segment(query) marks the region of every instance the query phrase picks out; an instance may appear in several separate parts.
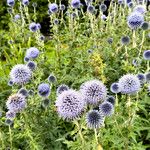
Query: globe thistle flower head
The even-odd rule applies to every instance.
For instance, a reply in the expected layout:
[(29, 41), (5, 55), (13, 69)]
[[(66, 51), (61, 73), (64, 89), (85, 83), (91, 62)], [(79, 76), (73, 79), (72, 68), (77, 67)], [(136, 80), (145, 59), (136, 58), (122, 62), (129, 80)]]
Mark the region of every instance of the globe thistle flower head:
[(48, 78), (48, 81), (51, 83), (53, 83), (57, 81), (56, 77), (52, 74), (50, 74)]
[(111, 92), (116, 93), (116, 94), (120, 92), (120, 88), (118, 83), (114, 82), (116, 83), (112, 83), (110, 88)]
[(141, 29), (144, 30), (148, 30), (150, 27), (149, 23), (147, 22), (143, 22), (141, 26)]
[(8, 83), (9, 86), (13, 86), (14, 82), (11, 80), (9, 80)]
[(107, 18), (106, 15), (102, 14), (104, 15), (101, 15), (101, 19), (104, 21), (106, 21)]
[(31, 23), (30, 23), (29, 27), (30, 31), (35, 32), (38, 30), (37, 24), (33, 22)]
[(126, 2), (127, 4), (132, 2), (132, 0), (126, 0)]
[(21, 94), (26, 97), (28, 96), (28, 92), (25, 88), (21, 88), (20, 90), (19, 88), (18, 94)]
[(119, 79), (119, 85), (121, 93), (126, 94), (134, 94), (140, 91), (140, 87), (141, 87), (140, 81), (137, 77), (137, 76), (132, 74), (128, 74), (123, 76)]
[(118, 0), (118, 4), (120, 4), (120, 5), (124, 3), (123, 0)]
[(92, 14), (95, 12), (95, 7), (92, 5), (88, 5), (87, 9), (87, 13), (88, 12)]
[(107, 41), (110, 45), (111, 44), (113, 43), (113, 38), (108, 38)]
[(134, 30), (135, 30), (141, 26), (144, 21), (144, 19), (143, 15), (139, 14), (141, 13), (134, 12), (130, 14), (127, 19), (127, 23), (130, 28)]
[(114, 107), (115, 103), (115, 98), (112, 96), (108, 96), (106, 100), (108, 102), (110, 102)]
[(40, 30), (41, 29), (41, 25), (42, 24), (38, 23), (36, 24), (38, 29)]
[(13, 120), (8, 118), (5, 120), (5, 124), (9, 126), (12, 126), (13, 124)]
[(42, 100), (42, 106), (45, 108), (49, 106), (50, 104), (50, 99), (49, 99), (45, 98), (47, 99)]
[(74, 8), (75, 9), (80, 7), (80, 0), (72, 0), (71, 3), (72, 8)]
[(90, 55), (91, 53), (92, 55), (93, 51), (92, 49), (88, 49), (87, 51)]
[(28, 95), (33, 96), (35, 94), (33, 89), (31, 89), (28, 91)]
[(53, 4), (49, 4), (49, 9), (51, 13), (57, 13), (58, 11), (58, 5), (55, 3), (51, 3)]
[(121, 44), (124, 45), (128, 45), (130, 42), (130, 37), (128, 36), (123, 36), (121, 39)]
[(104, 122), (104, 117), (99, 111), (95, 110), (93, 110), (89, 111), (86, 115), (86, 122), (88, 127), (92, 129), (100, 128), (103, 124)]
[(105, 12), (107, 10), (107, 6), (105, 4), (101, 4), (99, 7), (99, 8), (101, 12)]
[(25, 65), (21, 64), (17, 64), (19, 65), (15, 65), (10, 72), (10, 77), (12, 81), (16, 84), (17, 84), (21, 85), (26, 83), (29, 82), (30, 78), (31, 80), (32, 73), (30, 69)]
[(127, 5), (129, 8), (133, 8), (134, 4), (133, 2), (129, 2), (131, 3), (127, 3)]
[(32, 5), (35, 9), (37, 7), (37, 3), (35, 2), (33, 2)]
[(40, 38), (41, 41), (44, 41), (45, 40), (45, 36), (41, 35)]
[(150, 72), (149, 72), (145, 74), (146, 80), (146, 82), (150, 83)]
[(66, 7), (65, 6), (64, 4), (61, 4), (59, 7), (61, 11), (64, 11)]
[(24, 58), (24, 62), (28, 62), (30, 59), (31, 58), (25, 57)]
[(76, 11), (75, 13), (74, 11), (71, 15), (71, 18), (74, 19), (77, 17)]
[(106, 87), (101, 81), (97, 80), (91, 80), (89, 81), (88, 81), (82, 84), (80, 88), (80, 92), (85, 96), (85, 99), (87, 103), (93, 105), (97, 105), (99, 103), (104, 101), (107, 95), (107, 91)]
[(86, 104), (84, 100), (84, 96), (79, 92), (74, 90), (68, 89), (70, 90), (65, 91), (58, 95), (55, 105), (56, 105), (58, 114), (59, 114), (59, 116), (66, 120), (74, 120), (76, 119), (81, 115), (85, 108), (85, 104)]
[(53, 22), (56, 26), (57, 25), (59, 24), (59, 21), (56, 17)]
[(58, 95), (65, 91), (69, 90), (69, 87), (67, 85), (63, 84), (58, 87), (56, 92), (57, 94)]
[(16, 112), (16, 113), (22, 111), (26, 106), (26, 101), (25, 96), (24, 96), (21, 94), (17, 94), (19, 93), (9, 96), (8, 101), (7, 99), (6, 105), (8, 109), (8, 110)]
[(106, 101), (104, 102), (100, 105), (99, 106), (99, 110), (102, 115), (107, 116), (111, 116), (114, 112), (114, 107), (110, 102)]
[(13, 0), (7, 0), (7, 5), (13, 7), (15, 5), (15, 1)]
[(29, 0), (22, 0), (22, 4), (25, 6), (29, 5)]
[(38, 57), (39, 53), (39, 50), (37, 48), (33, 47), (32, 47), (28, 49), (27, 49), (26, 53), (26, 57), (34, 59)]
[(29, 61), (27, 64), (27, 65), (31, 71), (35, 70), (37, 65), (36, 64), (34, 61)]
[(133, 10), (133, 12), (136, 12), (141, 14), (145, 14), (146, 12), (146, 6), (144, 5), (139, 5), (135, 6), (135, 8)]
[(14, 119), (16, 116), (16, 112), (12, 111), (8, 111), (7, 113), (6, 111), (6, 118), (9, 119)]
[(143, 58), (146, 60), (150, 60), (150, 50), (145, 50), (143, 54)]
[(42, 97), (48, 97), (50, 94), (51, 90), (49, 84), (45, 83), (41, 83), (38, 87), (38, 94)]
[(20, 19), (20, 15), (18, 14), (17, 13), (14, 17), (15, 22), (16, 21)]
[(141, 73), (139, 73), (138, 75), (137, 73), (137, 78), (140, 80), (141, 84), (145, 83), (146, 79), (145, 75)]

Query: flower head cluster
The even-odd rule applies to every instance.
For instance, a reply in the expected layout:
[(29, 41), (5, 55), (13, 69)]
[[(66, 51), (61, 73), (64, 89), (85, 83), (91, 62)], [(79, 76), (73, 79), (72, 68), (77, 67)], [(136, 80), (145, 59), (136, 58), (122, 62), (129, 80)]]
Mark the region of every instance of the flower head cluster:
[(128, 36), (123, 36), (121, 39), (121, 41), (122, 45), (126, 45), (129, 44), (130, 40), (130, 37)]
[(37, 48), (33, 47), (32, 47), (28, 49), (27, 49), (26, 53), (26, 57), (30, 59), (30, 58), (34, 59), (38, 57), (39, 53), (39, 50)]
[(93, 14), (95, 11), (95, 7), (92, 5), (88, 5), (87, 10), (89, 13)]
[(29, 5), (29, 0), (22, 0), (22, 4), (25, 6)]
[(140, 27), (144, 21), (144, 19), (143, 15), (139, 14), (141, 13), (134, 12), (130, 14), (127, 19), (127, 23), (130, 28), (134, 30)]
[(107, 10), (107, 6), (105, 4), (101, 4), (99, 7), (99, 8), (101, 12), (105, 12)]
[(71, 2), (71, 6), (74, 8), (79, 8), (80, 6), (80, 0), (72, 0)]
[(39, 29), (38, 23), (37, 25), (35, 22), (31, 22), (33, 23), (30, 23), (29, 27), (30, 31), (35, 32)]
[(21, 111), (25, 108), (26, 104), (26, 101), (25, 96), (24, 96), (21, 94), (13, 94), (15, 95), (11, 95), (8, 99), (6, 103), (6, 105), (9, 110), (9, 111), (13, 112), (17, 112), (16, 113)]
[(52, 83), (56, 82), (57, 79), (56, 78), (53, 74), (50, 74), (48, 78), (48, 81)]
[(45, 83), (41, 83), (38, 87), (38, 94), (42, 97), (48, 97), (51, 91), (49, 84)]
[(110, 88), (111, 92), (115, 93), (119, 93), (120, 91), (119, 84), (115, 82), (116, 83), (112, 83)]
[(80, 88), (81, 93), (85, 96), (85, 100), (86, 100), (88, 104), (96, 105), (100, 102), (103, 102), (105, 99), (107, 95), (107, 91), (106, 87), (101, 81), (97, 80), (92, 80), (88, 81), (82, 84)]
[(150, 50), (145, 50), (143, 54), (143, 58), (146, 60), (150, 60)]
[(48, 8), (49, 6), (49, 10), (51, 13), (55, 13), (58, 12), (58, 5), (55, 3), (51, 3), (53, 4), (49, 4)]
[(110, 102), (114, 107), (115, 104), (115, 98), (112, 96), (108, 96), (106, 100), (106, 101)]
[(13, 83), (21, 85), (21, 84), (25, 84), (25, 83), (29, 82), (30, 78), (31, 80), (32, 73), (30, 69), (25, 65), (21, 64), (17, 64), (19, 65), (15, 65), (12, 69), (10, 73), (10, 77)]
[(137, 77), (137, 76), (132, 74), (128, 74), (123, 76), (119, 79), (119, 83), (120, 91), (124, 94), (134, 94), (140, 91), (140, 87), (141, 87), (140, 81)]
[(35, 62), (33, 61), (29, 61), (27, 64), (27, 65), (31, 71), (35, 70), (36, 66), (37, 66)]
[(85, 108), (85, 104), (86, 104), (84, 100), (84, 97), (80, 92), (73, 90), (70, 89), (70, 90), (65, 91), (58, 95), (56, 102), (56, 105), (58, 113), (62, 118), (68, 120), (72, 120), (76, 119), (81, 115)]
[(61, 11), (64, 11), (65, 9), (65, 5), (63, 4), (62, 3), (59, 7)]
[(15, 1), (13, 0), (7, 0), (7, 5), (13, 7), (15, 3)]
[(95, 110), (93, 110), (89, 111), (86, 115), (86, 120), (87, 126), (90, 128), (94, 128), (92, 129), (98, 128), (102, 126), (104, 122), (104, 117), (99, 111)]

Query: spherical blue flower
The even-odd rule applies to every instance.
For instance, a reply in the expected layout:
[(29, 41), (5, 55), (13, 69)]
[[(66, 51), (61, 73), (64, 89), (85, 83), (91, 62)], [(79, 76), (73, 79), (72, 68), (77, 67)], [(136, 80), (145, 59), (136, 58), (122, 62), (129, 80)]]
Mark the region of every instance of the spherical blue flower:
[(88, 12), (93, 14), (95, 11), (95, 7), (92, 5), (88, 5), (87, 10)]
[(77, 17), (76, 11), (75, 13), (74, 11), (71, 15), (72, 20), (73, 19)]
[(49, 84), (45, 83), (41, 83), (38, 87), (38, 94), (42, 97), (48, 97), (50, 94), (51, 90)]
[(106, 101), (104, 102), (100, 105), (99, 106), (99, 110), (102, 115), (107, 116), (111, 116), (114, 112), (114, 107), (110, 102)]
[(29, 0), (22, 0), (22, 4), (25, 6), (29, 5)]
[(110, 45), (111, 44), (113, 43), (113, 38), (108, 38), (107, 41)]
[(47, 99), (42, 100), (42, 106), (45, 108), (49, 106), (50, 104), (50, 99), (49, 99), (45, 98)]
[(146, 60), (150, 60), (150, 50), (145, 50), (143, 54), (143, 58)]
[(13, 7), (15, 3), (15, 1), (13, 0), (7, 0), (7, 5)]
[(37, 65), (36, 64), (35, 62), (31, 61), (30, 60), (27, 64), (27, 65), (31, 71), (35, 70)]
[(28, 96), (28, 92), (25, 88), (21, 88), (20, 90), (19, 88), (18, 94), (21, 94), (26, 97)]
[(120, 5), (124, 3), (123, 0), (118, 0), (118, 4), (120, 4)]
[(38, 30), (38, 27), (36, 23), (32, 22), (33, 23), (30, 23), (29, 27), (30, 31), (35, 32)]
[(33, 59), (37, 58), (39, 54), (39, 50), (37, 48), (33, 47), (32, 47), (28, 49), (27, 48), (26, 55), (27, 58), (32, 58)]
[(16, 21), (20, 19), (20, 15), (18, 14), (17, 13), (14, 17), (15, 22)]
[(104, 15), (101, 15), (101, 19), (104, 21), (106, 21), (107, 18), (106, 15), (102, 14)]
[(110, 102), (114, 107), (115, 103), (115, 98), (112, 96), (108, 96), (106, 100), (108, 102)]
[(85, 104), (86, 104), (84, 100), (84, 96), (81, 93), (74, 90), (68, 90), (66, 91), (65, 91), (58, 95), (56, 102), (57, 111), (61, 118), (62, 117), (64, 119), (68, 120), (72, 120), (76, 119), (81, 115), (85, 108)]
[(10, 119), (14, 119), (16, 116), (16, 112), (12, 111), (8, 111), (7, 113), (6, 111), (6, 118)]
[(145, 74), (146, 79), (146, 83), (147, 81), (149, 84), (150, 80), (150, 72), (149, 72)]
[(9, 80), (8, 83), (9, 86), (13, 86), (14, 82), (11, 80)]
[(132, 0), (126, 0), (126, 2), (127, 4), (132, 2)]
[(24, 58), (24, 62), (28, 62), (30, 59), (31, 58), (25, 57)]
[(131, 3), (127, 3), (127, 5), (129, 8), (133, 8), (134, 4), (133, 2), (129, 2)]
[(141, 14), (145, 14), (146, 12), (146, 5), (137, 5), (133, 10), (133, 12), (136, 12)]
[(140, 87), (141, 87), (140, 81), (137, 77), (137, 76), (132, 74), (128, 74), (123, 76), (119, 79), (119, 83), (120, 91), (124, 94), (134, 94), (140, 91)]
[(59, 24), (59, 21), (56, 17), (53, 22), (56, 26), (57, 25)]
[(41, 35), (40, 38), (41, 41), (44, 41), (45, 40), (45, 36)]
[(107, 95), (107, 91), (106, 87), (101, 81), (97, 80), (91, 80), (89, 81), (88, 81), (82, 84), (80, 88), (81, 93), (85, 96), (85, 99), (88, 104), (96, 105), (100, 102), (103, 102), (105, 99)]
[(147, 22), (143, 22), (141, 26), (142, 29), (144, 30), (148, 30), (150, 28), (150, 24)]
[(126, 45), (129, 44), (130, 40), (130, 37), (128, 36), (123, 36), (121, 39), (121, 41), (122, 45)]
[(53, 83), (56, 82), (57, 79), (56, 78), (53, 74), (50, 74), (48, 78), (48, 81)]
[(50, 4), (49, 5), (49, 9), (51, 13), (55, 13), (58, 12), (58, 5), (54, 3)]
[(139, 13), (133, 12), (135, 13), (131, 13), (128, 17), (127, 20), (127, 23), (130, 28), (135, 30), (136, 29), (140, 27), (144, 21), (144, 19), (143, 15), (142, 15)]
[(10, 77), (12, 81), (16, 84), (17, 84), (21, 85), (26, 83), (29, 82), (30, 78), (31, 80), (32, 73), (30, 69), (25, 65), (21, 64), (17, 64), (19, 65), (15, 65), (10, 72)]
[(104, 122), (104, 116), (98, 111), (96, 110), (93, 110), (89, 111), (86, 115), (86, 122), (88, 127), (93, 129), (98, 128), (102, 126)]
[(99, 8), (101, 12), (105, 12), (107, 10), (107, 6), (105, 4), (101, 4), (99, 7)]
[(65, 10), (65, 5), (62, 4), (59, 6), (61, 11)]
[(13, 124), (13, 120), (8, 118), (8, 119), (5, 120), (5, 124), (9, 126), (12, 126)]
[(145, 83), (146, 79), (145, 75), (141, 73), (140, 73), (138, 74), (137, 75), (138, 80), (139, 79), (141, 83)]
[(71, 6), (76, 9), (77, 8), (81, 7), (80, 6), (80, 0), (72, 0), (71, 2)]
[(26, 106), (26, 101), (25, 96), (24, 96), (21, 94), (16, 94), (9, 96), (8, 101), (7, 99), (6, 105), (9, 110), (17, 113), (18, 112), (22, 111)]
[(69, 90), (69, 87), (67, 85), (64, 84), (60, 85), (57, 89), (57, 93), (56, 91), (57, 95), (58, 95), (65, 91)]
[(40, 30), (41, 29), (41, 25), (42, 24), (38, 23), (36, 24), (38, 29)]
[(111, 92), (115, 93), (119, 93), (120, 91), (119, 84), (117, 83), (112, 83), (110, 88)]

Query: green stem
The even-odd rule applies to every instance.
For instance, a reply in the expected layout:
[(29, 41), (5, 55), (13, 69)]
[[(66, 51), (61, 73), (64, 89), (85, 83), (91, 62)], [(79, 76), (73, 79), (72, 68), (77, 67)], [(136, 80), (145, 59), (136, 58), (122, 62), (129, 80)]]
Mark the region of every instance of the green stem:
[(137, 47), (136, 46), (136, 32), (137, 31), (133, 30), (133, 36), (132, 41), (133, 39), (132, 43), (133, 41), (133, 48)]
[(12, 135), (10, 125), (9, 126), (9, 130), (10, 142), (10, 149), (12, 150)]
[(98, 145), (99, 144), (97, 134), (97, 132), (96, 127), (94, 130), (96, 143)]

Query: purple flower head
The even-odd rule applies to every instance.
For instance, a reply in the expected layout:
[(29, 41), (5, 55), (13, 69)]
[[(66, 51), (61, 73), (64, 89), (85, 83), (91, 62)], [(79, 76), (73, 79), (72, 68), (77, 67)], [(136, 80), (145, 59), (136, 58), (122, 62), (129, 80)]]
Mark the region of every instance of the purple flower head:
[(108, 96), (106, 100), (108, 102), (110, 102), (114, 107), (115, 103), (115, 98), (112, 96)]
[(9, 119), (14, 119), (16, 116), (16, 112), (12, 111), (8, 111), (7, 113), (6, 111), (6, 118)]
[(107, 10), (107, 6), (105, 4), (101, 4), (99, 7), (99, 8), (101, 12), (105, 12)]
[(58, 87), (56, 92), (57, 96), (63, 92), (69, 90), (69, 87), (67, 85), (63, 84), (62, 85), (58, 85), (60, 86)]
[(35, 32), (38, 30), (38, 27), (36, 23), (32, 22), (33, 23), (30, 23), (29, 27), (30, 31)]
[(150, 50), (145, 50), (143, 54), (143, 58), (146, 60), (150, 60)]
[(34, 61), (29, 61), (27, 64), (27, 65), (31, 71), (35, 70), (37, 65), (36, 64)]
[(88, 5), (87, 10), (89, 13), (93, 14), (95, 11), (95, 7), (92, 5)]
[(22, 4), (25, 6), (29, 5), (29, 0), (22, 0)]
[(137, 76), (132, 74), (129, 74), (125, 75), (120, 78), (118, 84), (119, 82), (119, 85), (121, 93), (126, 94), (134, 94), (140, 91), (140, 87), (141, 87), (140, 81), (137, 77)]
[(84, 96), (79, 92), (70, 89), (70, 90), (65, 91), (58, 95), (56, 102), (57, 111), (61, 118), (62, 117), (64, 119), (68, 120), (72, 120), (76, 119), (81, 115), (85, 108), (85, 104), (86, 104), (84, 100)]
[(62, 3), (59, 7), (61, 11), (65, 10), (65, 5), (63, 4)]
[(141, 14), (145, 14), (146, 12), (146, 6), (144, 5), (137, 5), (133, 10), (133, 12), (136, 12)]
[(21, 88), (20, 90), (19, 88), (18, 94), (21, 94), (26, 97), (28, 96), (28, 92), (25, 88)]
[(75, 9), (80, 7), (80, 0), (72, 0), (71, 2), (71, 6)]
[(7, 5), (13, 7), (15, 3), (15, 1), (13, 0), (7, 0)]
[(53, 83), (57, 81), (56, 77), (52, 74), (50, 74), (48, 78), (48, 81), (51, 83)]
[(48, 97), (50, 94), (51, 90), (49, 84), (45, 83), (41, 83), (38, 87), (38, 94), (42, 97)]
[(58, 11), (58, 5), (55, 3), (51, 3), (53, 4), (49, 4), (49, 6), (48, 6), (51, 13), (57, 13)]
[(24, 96), (21, 94), (16, 94), (9, 96), (8, 101), (7, 99), (6, 105), (9, 110), (17, 113), (18, 112), (22, 111), (26, 106), (26, 101), (25, 96)]
[(26, 83), (29, 82), (30, 78), (31, 80), (32, 73), (29, 68), (25, 65), (21, 64), (17, 64), (19, 65), (15, 65), (10, 72), (10, 77), (13, 83), (21, 85)]
[(20, 19), (20, 15), (18, 14), (17, 13), (14, 17), (15, 22), (16, 21)]
[(93, 129), (98, 128), (102, 126), (104, 122), (104, 116), (98, 111), (96, 110), (93, 110), (89, 111), (86, 115), (86, 122), (88, 127)]
[(32, 47), (28, 49), (27, 48), (26, 55), (27, 58), (32, 58), (33, 59), (37, 58), (39, 54), (39, 50), (37, 48), (33, 47)]
[(91, 80), (89, 81), (88, 81), (82, 84), (80, 88), (80, 92), (85, 96), (85, 99), (88, 104), (96, 105), (100, 102), (103, 102), (106, 98), (107, 94), (107, 90), (106, 87), (101, 81), (97, 80)]

